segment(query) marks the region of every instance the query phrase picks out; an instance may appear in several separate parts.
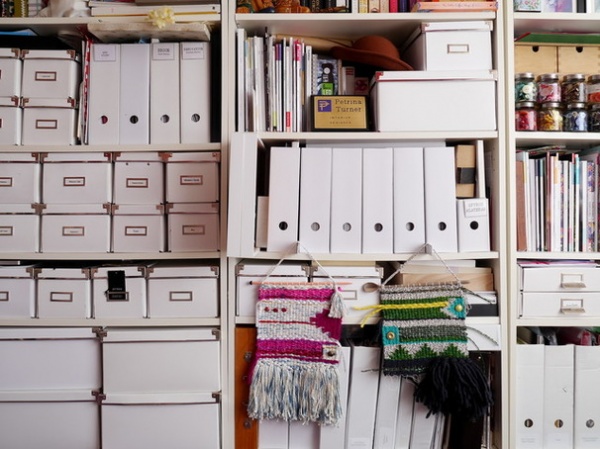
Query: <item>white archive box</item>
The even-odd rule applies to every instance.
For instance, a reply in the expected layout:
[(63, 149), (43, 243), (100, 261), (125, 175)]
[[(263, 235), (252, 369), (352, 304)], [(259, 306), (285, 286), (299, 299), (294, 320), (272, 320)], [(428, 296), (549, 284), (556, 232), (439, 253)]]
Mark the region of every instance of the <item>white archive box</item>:
[(213, 392), (220, 391), (220, 351), (219, 332), (214, 329), (206, 328), (116, 329), (108, 328), (102, 342), (103, 364), (103, 392), (109, 395), (113, 394), (176, 393)]
[(16, 48), (0, 48), (0, 97), (11, 97), (13, 96), (20, 97), (21, 95), (22, 71), (23, 63), (20, 57), (20, 49)]
[(19, 107), (20, 103), (20, 98), (15, 96), (11, 97), (0, 97), (0, 145), (20, 145), (22, 138), (22, 124), (23, 110)]
[(108, 204), (79, 204), (75, 205), (67, 204), (45, 204), (41, 219), (41, 235), (40, 252), (110, 252), (110, 238), (111, 226), (108, 212), (110, 208)]
[(43, 202), (47, 204), (101, 204), (111, 202), (112, 198), (112, 170), (109, 153), (48, 153), (43, 156), (42, 196)]
[(146, 289), (145, 268), (141, 266), (100, 266), (91, 268), (93, 313), (93, 318), (146, 318)]
[(102, 449), (142, 448), (147, 449), (162, 449), (170, 447), (179, 449), (220, 448), (220, 407), (211, 393), (162, 394), (143, 394), (133, 395), (108, 393), (101, 405)]
[(423, 22), (406, 41), (406, 45), (401, 50), (402, 58), (416, 70), (492, 70), (492, 56), (491, 33), (493, 26), (492, 21), (460, 21), (458, 22)]
[(31, 318), (35, 316), (35, 298), (36, 292), (33, 271), (33, 266), (0, 266), (0, 319), (11, 318)]
[(20, 52), (23, 60), (22, 89), (22, 96), (28, 98), (54, 98), (58, 99), (69, 98), (78, 98), (81, 76), (80, 58), (74, 50), (36, 49), (25, 49)]
[(72, 98), (62, 99), (28, 98), (22, 98), (23, 114), (22, 139), (22, 145), (72, 145), (76, 144), (77, 138), (77, 113), (76, 102)]
[(0, 254), (3, 252), (40, 252), (40, 216), (37, 212), (36, 205), (28, 204), (2, 204), (2, 213), (0, 213)]
[(165, 202), (164, 193), (164, 164), (160, 153), (154, 152), (126, 152), (122, 153), (113, 153), (114, 161), (113, 186), (113, 202), (120, 205), (131, 204), (161, 204)]
[(66, 391), (50, 391), (0, 392), (0, 415), (4, 416), (0, 423), (0, 439), (3, 447), (14, 449), (44, 448), (49, 449), (95, 449), (99, 447), (100, 435), (100, 408), (95, 398), (90, 390), (68, 390)]
[(37, 318), (76, 318), (85, 319), (91, 317), (92, 301), (90, 270), (86, 268), (41, 268), (36, 271), (37, 289)]
[(180, 153), (165, 153), (166, 167), (166, 201), (170, 203), (203, 203), (215, 202), (219, 200), (219, 172), (220, 152), (182, 152)]
[(38, 153), (0, 153), (0, 204), (18, 204), (39, 203), (41, 199), (41, 169)]
[(111, 248), (112, 252), (148, 252), (156, 253), (165, 251), (165, 225), (166, 219), (164, 213), (164, 205), (160, 204), (153, 205), (147, 204), (142, 204), (138, 205), (132, 204), (124, 205), (112, 204), (112, 243)]
[(219, 251), (220, 246), (219, 238), (219, 203), (176, 203), (167, 205), (167, 240), (168, 252)]
[(219, 270), (217, 266), (171, 265), (154, 265), (147, 268), (148, 304), (148, 318), (215, 318), (219, 316), (218, 287)]
[(378, 287), (381, 285), (383, 274), (383, 267), (373, 264), (363, 266), (349, 265), (345, 266), (341, 265), (334, 266), (330, 265), (322, 265), (314, 269), (312, 276), (312, 281), (326, 282), (332, 278), (335, 282), (339, 282), (338, 288), (342, 295), (346, 310), (344, 317), (344, 323), (358, 323), (370, 310), (356, 310), (355, 307), (373, 306), (379, 304), (379, 291)]
[(417, 131), (492, 131), (497, 129), (496, 118), (496, 86), (497, 74), (494, 70), (460, 71), (385, 71), (376, 73), (371, 91), (371, 99), (376, 131), (389, 132)]
[(98, 390), (101, 385), (101, 356), (99, 339), (91, 328), (37, 328), (0, 328), (0, 358), (3, 364), (3, 368), (0, 373), (0, 391), (49, 390), (86, 390), (90, 396), (92, 390)]
[(260, 262), (249, 260), (244, 260), (236, 265), (235, 271), (236, 277), (236, 315), (246, 317), (255, 317), (256, 313), (256, 305), (258, 294), (259, 283), (265, 280), (271, 280), (275, 282), (308, 282), (310, 271), (310, 267), (307, 263), (291, 262), (283, 262), (275, 267), (275, 262), (271, 263)]

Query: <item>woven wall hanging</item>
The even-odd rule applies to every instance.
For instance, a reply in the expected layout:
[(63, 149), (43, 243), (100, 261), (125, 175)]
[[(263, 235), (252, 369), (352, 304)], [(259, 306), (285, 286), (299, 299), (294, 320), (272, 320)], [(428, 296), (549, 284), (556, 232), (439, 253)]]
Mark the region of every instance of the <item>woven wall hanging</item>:
[(343, 307), (341, 297), (334, 282), (307, 282), (293, 283), (271, 282), (266, 279), (259, 285), (256, 313), (257, 341), (255, 355), (255, 363), (252, 370), (248, 409), (248, 415), (255, 419), (277, 419), (287, 421), (315, 422), (321, 424), (336, 424), (341, 417), (340, 385), (338, 368)]

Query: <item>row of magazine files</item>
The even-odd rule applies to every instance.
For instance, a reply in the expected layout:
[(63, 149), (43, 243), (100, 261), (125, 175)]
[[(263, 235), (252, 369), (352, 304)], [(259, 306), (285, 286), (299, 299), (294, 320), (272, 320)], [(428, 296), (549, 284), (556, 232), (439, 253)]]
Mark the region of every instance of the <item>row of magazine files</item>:
[[(244, 419), (247, 387), (241, 385), (242, 377), (236, 379), (236, 404), (237, 408), (236, 448), (253, 449), (277, 448), (282, 449), (336, 449), (355, 448), (404, 449), (472, 449), (491, 448), (492, 433), (491, 412), (479, 419), (472, 421), (442, 414), (429, 414), (429, 408), (414, 400), (415, 384), (413, 380), (394, 376), (384, 376), (380, 368), (382, 354), (381, 347), (369, 345), (377, 341), (378, 326), (368, 326), (361, 328), (347, 325), (345, 341), (339, 366), (343, 416), (337, 426), (320, 426), (314, 423), (306, 424), (273, 420), (251, 421)], [(252, 342), (254, 328), (238, 327), (236, 331), (236, 361), (243, 368), (248, 361), (244, 359), (244, 354), (255, 349), (251, 344), (244, 348), (244, 342)], [(470, 355), (484, 365), (489, 379), (493, 362), (490, 353), (480, 352)]]

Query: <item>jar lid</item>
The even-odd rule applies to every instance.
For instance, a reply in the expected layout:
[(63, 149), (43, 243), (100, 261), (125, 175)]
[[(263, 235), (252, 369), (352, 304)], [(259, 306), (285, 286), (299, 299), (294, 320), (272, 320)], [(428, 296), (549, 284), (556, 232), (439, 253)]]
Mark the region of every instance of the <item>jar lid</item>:
[(515, 75), (515, 79), (523, 78), (527, 78), (534, 79), (535, 77), (534, 73), (532, 72), (523, 72), (519, 73), (516, 73)]
[(588, 77), (588, 81), (592, 82), (596, 82), (600, 81), (600, 74), (593, 74), (595, 75), (591, 75)]
[(593, 104), (589, 104), (589, 108), (592, 109), (600, 109), (600, 103), (591, 103)]
[(561, 104), (562, 103), (556, 102), (550, 102), (546, 103), (542, 103), (540, 107), (543, 108), (560, 108)]
[(567, 109), (584, 109), (586, 105), (586, 103), (582, 102), (573, 102), (575, 103), (570, 103), (567, 105)]
[[(535, 102), (532, 102), (527, 101), (523, 102), (517, 102), (516, 104), (516, 108), (534, 108), (535, 106)], [(600, 103), (599, 104), (600, 106)]]
[(575, 74), (568, 74), (564, 76), (563, 80), (566, 81), (584, 81), (585, 79), (585, 75), (581, 73), (577, 73)]
[(558, 80), (559, 78), (559, 74), (557, 73), (545, 73), (547, 74), (543, 74), (539, 75), (538, 79), (541, 80), (545, 81), (548, 80)]

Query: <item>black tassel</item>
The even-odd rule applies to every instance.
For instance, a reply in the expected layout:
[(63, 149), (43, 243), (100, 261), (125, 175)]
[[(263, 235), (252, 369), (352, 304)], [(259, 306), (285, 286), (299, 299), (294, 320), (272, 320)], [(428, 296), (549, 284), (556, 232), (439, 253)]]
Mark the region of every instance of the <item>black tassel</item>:
[(442, 413), (446, 415), (458, 413), (468, 419), (475, 420), (484, 415), (493, 402), (491, 388), (481, 367), (473, 360), (469, 358), (455, 358), (442, 357), (432, 360), (422, 380), (417, 386), (415, 393), (416, 400), (427, 406), (432, 414)]

